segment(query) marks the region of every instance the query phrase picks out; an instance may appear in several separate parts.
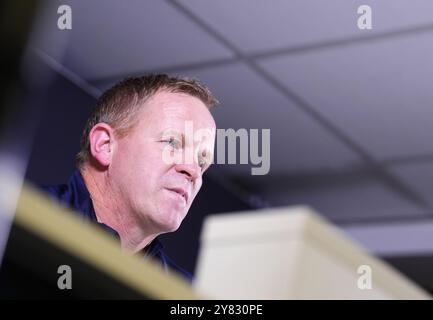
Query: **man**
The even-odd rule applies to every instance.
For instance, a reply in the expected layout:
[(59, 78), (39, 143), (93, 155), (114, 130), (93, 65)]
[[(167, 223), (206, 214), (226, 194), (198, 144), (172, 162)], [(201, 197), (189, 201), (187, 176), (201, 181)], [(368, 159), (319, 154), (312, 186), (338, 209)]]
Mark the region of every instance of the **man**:
[(47, 191), (56, 198), (74, 208), (85, 219), (95, 222), (112, 234), (119, 237), (121, 247), (131, 252), (150, 256), (160, 261), (164, 268), (178, 271), (190, 280), (192, 276), (175, 265), (164, 253), (157, 239), (157, 235), (178, 230), (202, 184), (202, 176), (209, 166), (212, 158), (216, 128), (214, 120), (209, 110), (217, 101), (207, 87), (196, 81), (163, 75), (150, 75), (142, 77), (126, 79), (105, 92), (97, 102), (96, 106), (85, 127), (81, 141), (81, 149), (77, 156), (77, 169), (66, 185), (48, 187)]

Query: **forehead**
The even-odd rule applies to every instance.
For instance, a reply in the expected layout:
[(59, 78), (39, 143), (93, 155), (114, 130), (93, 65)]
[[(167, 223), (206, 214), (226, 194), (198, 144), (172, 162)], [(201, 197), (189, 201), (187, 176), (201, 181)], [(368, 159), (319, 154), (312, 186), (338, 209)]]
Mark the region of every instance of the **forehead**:
[(163, 91), (157, 93), (148, 100), (143, 107), (141, 115), (142, 119), (155, 130), (162, 130), (170, 128), (184, 126), (185, 121), (191, 121), (194, 126), (194, 130), (206, 128), (215, 129), (216, 126), (213, 118), (210, 112), (204, 103), (200, 99), (184, 93), (175, 93)]
[(215, 126), (214, 119), (206, 106), (200, 99), (184, 93), (161, 91), (152, 96), (145, 104), (143, 111), (143, 116), (151, 116), (159, 118), (163, 120), (173, 120), (177, 119), (182, 120), (196, 120), (197, 124), (201, 124), (209, 126)]

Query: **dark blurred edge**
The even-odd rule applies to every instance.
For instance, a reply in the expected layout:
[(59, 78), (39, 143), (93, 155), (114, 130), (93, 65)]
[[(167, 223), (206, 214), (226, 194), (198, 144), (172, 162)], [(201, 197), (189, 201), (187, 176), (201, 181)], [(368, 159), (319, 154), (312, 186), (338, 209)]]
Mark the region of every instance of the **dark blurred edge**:
[(20, 70), (22, 57), (25, 49), (36, 14), (38, 6), (40, 2), (33, 0), (28, 0), (24, 1), (0, 1), (0, 43), (2, 43), (2, 54), (0, 55), (1, 67), (2, 65), (0, 76), (2, 87), (0, 91), (0, 128), (4, 128), (7, 120), (10, 115), (10, 111), (15, 110), (18, 106), (14, 106), (14, 108), (8, 107), (9, 103), (24, 89), (24, 82), (21, 77)]
[[(148, 299), (125, 284), (112, 278), (100, 270), (61, 249), (57, 246), (37, 236), (18, 225), (14, 224), (11, 229), (9, 240), (5, 252), (3, 263), (0, 272), (0, 299), (88, 299)], [(60, 290), (56, 284), (61, 274), (57, 273), (59, 265), (69, 265), (72, 271), (72, 289)]]
[(433, 256), (429, 253), (419, 253), (415, 254), (392, 256), (384, 256), (380, 258), (384, 260), (402, 273), (407, 277), (416, 283), (429, 293), (433, 295), (433, 280), (432, 276), (433, 264)]

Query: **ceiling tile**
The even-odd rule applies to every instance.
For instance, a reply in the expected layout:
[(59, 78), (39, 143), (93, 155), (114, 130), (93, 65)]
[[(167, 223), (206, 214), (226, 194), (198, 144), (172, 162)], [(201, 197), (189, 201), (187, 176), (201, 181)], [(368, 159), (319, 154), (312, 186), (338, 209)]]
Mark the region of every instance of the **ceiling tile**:
[(348, 135), (359, 145), (379, 159), (385, 159), (414, 154), (423, 154), (431, 152), (433, 145), (432, 141), (433, 129), (431, 122), (433, 115), (433, 93), (431, 89), (433, 82), (433, 33), (384, 41), (359, 44), (343, 48), (337, 48), (264, 60), (260, 63), (265, 69), (296, 93), (325, 117)]
[[(43, 20), (40, 24), (41, 35), (34, 45), (38, 48), (57, 59), (66, 67), (86, 80), (104, 77), (110, 77), (181, 64), (186, 64), (231, 57), (231, 52), (218, 43), (177, 10), (164, 1), (154, 0), (141, 1), (137, 0), (120, 1), (114, 0), (70, 1), (50, 1), (41, 14)], [(58, 30), (57, 25), (57, 7), (61, 4), (70, 5), (72, 10), (72, 30)], [(59, 53), (59, 47), (64, 48)]]
[(433, 219), (423, 219), (422, 221), (406, 222), (396, 222), (364, 225), (343, 227), (344, 231), (351, 237), (356, 240), (376, 255), (387, 256), (426, 254), (431, 256), (433, 252)]
[[(398, 29), (433, 23), (433, 2), (429, 0), (386, 0), (378, 1), (332, 0), (323, 1), (311, 0), (275, 0), (271, 2), (259, 0), (237, 0), (227, 1), (181, 0), (180, 2), (244, 52), (260, 51), (284, 47), (299, 46), (314, 43), (320, 43), (335, 39), (362, 36), (386, 32)], [(357, 8), (362, 4), (370, 5), (372, 9), (373, 28), (369, 30), (360, 30), (357, 26)]]
[(292, 188), (285, 190), (283, 188), (278, 192), (274, 189), (265, 192), (262, 196), (267, 201), (273, 206), (297, 205), (302, 204), (311, 206), (326, 217), (336, 223), (356, 223), (378, 221), (385, 219), (394, 219), (423, 217), (430, 213), (426, 210), (405, 200), (382, 183), (376, 179), (372, 179), (368, 181), (363, 180), (358, 183), (349, 183), (338, 186), (333, 186), (331, 180), (328, 186), (324, 186), (320, 188), (305, 188), (297, 190)]
[(405, 183), (418, 193), (433, 207), (433, 161), (428, 163), (422, 163), (399, 165), (393, 166), (390, 170), (402, 181)]

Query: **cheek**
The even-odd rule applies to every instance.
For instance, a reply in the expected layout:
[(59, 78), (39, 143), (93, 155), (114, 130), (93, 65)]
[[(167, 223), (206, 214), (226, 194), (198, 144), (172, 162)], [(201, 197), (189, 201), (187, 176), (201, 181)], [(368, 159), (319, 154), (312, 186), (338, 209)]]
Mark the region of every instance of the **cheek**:
[(121, 144), (120, 143), (117, 152), (117, 161), (124, 169), (129, 171), (133, 175), (152, 175), (153, 171), (158, 169), (161, 165), (162, 159), (160, 150), (147, 141), (139, 141), (137, 137), (135, 144), (128, 140)]
[(136, 149), (129, 139), (125, 138), (118, 141), (113, 158), (113, 164), (120, 168), (123, 170), (127, 169), (133, 165), (135, 161), (133, 160), (137, 158), (136, 151)]
[(192, 202), (193, 201), (200, 190), (202, 185), (202, 180), (201, 178), (197, 180), (194, 186), (192, 191), (193, 197), (191, 202), (190, 205)]
[(154, 165), (151, 157), (145, 156), (150, 153), (144, 148), (136, 144), (134, 145), (125, 143), (120, 145), (119, 144), (112, 166), (112, 172), (117, 176), (117, 180), (122, 182), (118, 185), (122, 188), (129, 189), (131, 188), (144, 190), (147, 185), (152, 182), (153, 173), (152, 168)]
[(131, 166), (131, 171), (133, 171), (133, 179), (135, 179), (135, 185), (148, 195), (149, 197), (153, 197), (157, 196), (163, 187), (168, 184), (170, 175), (166, 174), (170, 172), (171, 166), (164, 163), (161, 157), (161, 152), (156, 148), (152, 150), (147, 150), (143, 153), (137, 153), (134, 162)]

